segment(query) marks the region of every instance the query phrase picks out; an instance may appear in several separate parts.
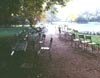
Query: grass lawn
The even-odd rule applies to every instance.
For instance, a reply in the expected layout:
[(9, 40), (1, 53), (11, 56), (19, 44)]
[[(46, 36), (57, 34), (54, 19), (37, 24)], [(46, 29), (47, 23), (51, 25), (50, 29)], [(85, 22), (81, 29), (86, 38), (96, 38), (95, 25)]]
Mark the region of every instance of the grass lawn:
[[(99, 47), (100, 48), (100, 35), (91, 35), (92, 41), (93, 43), (94, 41), (97, 45), (96, 44), (95, 47)], [(72, 31), (69, 33), (74, 33), (76, 38), (79, 38), (79, 36), (77, 35), (81, 34), (85, 35), (85, 36), (90, 34), (86, 34), (77, 32)], [(98, 45), (99, 44), (99, 46)]]
[(10, 37), (13, 36), (18, 33), (22, 31), (24, 29), (20, 27), (15, 27), (17, 28), (0, 28), (0, 37), (8, 37), (6, 36)]
[(15, 35), (17, 34), (23, 30), (23, 28), (22, 28), (16, 27), (18, 28), (0, 28), (0, 60), (4, 59), (8, 59), (7, 58), (10, 54), (12, 46), (17, 42), (17, 38), (19, 38)]
[(16, 42), (17, 37), (16, 34), (21, 31), (23, 30), (20, 28), (0, 28), (0, 55), (1, 57), (0, 58), (4, 56), (8, 55), (11, 50), (11, 46), (13, 46)]
[(92, 41), (96, 43), (100, 44), (100, 35), (92, 35)]
[[(91, 35), (92, 39), (92, 41), (98, 44), (100, 44), (100, 35)], [(76, 36), (77, 39), (78, 37), (79, 34), (83, 34), (84, 33), (75, 32)], [(85, 36), (89, 34), (84, 34)]]
[[(0, 77), (1, 77), (7, 75), (8, 76), (9, 74), (10, 73), (3, 69), (4, 66), (1, 64), (6, 63), (7, 63), (7, 67), (9, 70), (9, 65), (11, 65), (11, 54), (10, 56), (12, 48), (12, 47), (15, 43), (16, 45), (17, 38), (16, 34), (17, 34), (23, 30), (23, 28), (17, 27), (15, 28), (0, 28), (0, 72), (2, 69), (2, 73), (1, 71), (0, 73), (6, 74), (1, 76)], [(5, 66), (5, 68), (6, 68), (6, 67)], [(3, 78), (4, 78), (5, 77), (3, 77)], [(6, 76), (6, 78), (7, 78), (7, 77)]]
[[(24, 30), (24, 28), (17, 27), (15, 28), (0, 28), (0, 70), (2, 70), (0, 73), (4, 73), (2, 75), (3, 77), (1, 78), (4, 78), (4, 76), (7, 76), (6, 78), (8, 77), (13, 78), (14, 78), (16, 74), (16, 78), (19, 78), (19, 76), (23, 75), (23, 71), (19, 70), (17, 67), (19, 66), (19, 62), (23, 63), (22, 62), (23, 60), (21, 60), (22, 59), (24, 58), (24, 56), (18, 54), (15, 55), (17, 56), (11, 56), (11, 52), (13, 45), (14, 47), (17, 41), (18, 38), (19, 40), (20, 34), (19, 36), (15, 36)], [(4, 68), (8, 70), (7, 71), (3, 69), (3, 64), (2, 66), (3, 63), (7, 63), (7, 67), (6, 65)], [(35, 33), (35, 29), (32, 29), (32, 32)], [(24, 33), (23, 32), (21, 36), (24, 36), (22, 35), (26, 33)], [(29, 30), (25, 32), (30, 32), (30, 30)], [(35, 58), (34, 56), (34, 60), (37, 60)], [(33, 69), (36, 70), (36, 69), (37, 68)], [(33, 72), (36, 73), (36, 71)], [(25, 29), (27, 30), (26, 27)], [(21, 59), (20, 58), (20, 56), (21, 56)], [(28, 51), (27, 53), (29, 53)], [(33, 51), (32, 52), (33, 54)], [(33, 60), (32, 61), (33, 63)], [(6, 75), (3, 75), (4, 74)]]

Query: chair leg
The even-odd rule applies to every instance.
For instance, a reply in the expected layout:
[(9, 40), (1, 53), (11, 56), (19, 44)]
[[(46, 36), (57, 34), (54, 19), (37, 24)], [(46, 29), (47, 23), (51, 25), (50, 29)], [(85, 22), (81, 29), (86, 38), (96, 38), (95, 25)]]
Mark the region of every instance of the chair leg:
[(76, 43), (75, 47), (76, 45), (78, 49), (79, 47), (79, 41), (75, 42)]
[(97, 44), (98, 50), (98, 54), (99, 52), (99, 48), (100, 44)]
[(86, 45), (86, 52), (88, 49), (88, 42)]
[(87, 43), (82, 44), (84, 45), (84, 51), (87, 50)]
[(92, 51), (93, 52), (95, 48), (94, 49), (94, 45), (91, 45)]
[(52, 59), (52, 57), (50, 49), (49, 51), (49, 56), (50, 62)]
[(76, 49), (77, 47), (77, 42), (74, 42), (74, 45)]
[(70, 44), (73, 48), (74, 41), (70, 41)]

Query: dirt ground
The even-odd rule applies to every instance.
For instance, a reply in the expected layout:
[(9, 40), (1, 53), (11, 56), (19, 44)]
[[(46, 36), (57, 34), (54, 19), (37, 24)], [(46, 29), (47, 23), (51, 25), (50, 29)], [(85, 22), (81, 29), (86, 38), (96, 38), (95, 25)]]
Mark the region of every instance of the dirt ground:
[[(69, 44), (71, 44), (71, 42), (66, 40), (60, 39), (59, 38), (57, 34), (53, 34), (52, 36), (53, 38), (52, 51), (51, 49), (52, 59), (51, 61), (48, 57), (48, 53), (44, 54), (40, 54), (39, 61), (40, 65), (39, 63), (40, 67), (40, 74), (36, 77), (43, 78), (100, 78), (100, 59), (99, 55), (100, 55), (99, 53), (97, 54), (92, 53), (88, 52), (82, 51), (82, 49), (78, 49), (74, 47), (73, 47)], [(47, 35), (46, 40), (46, 44), (48, 44), (49, 40), (51, 36), (52, 35)]]

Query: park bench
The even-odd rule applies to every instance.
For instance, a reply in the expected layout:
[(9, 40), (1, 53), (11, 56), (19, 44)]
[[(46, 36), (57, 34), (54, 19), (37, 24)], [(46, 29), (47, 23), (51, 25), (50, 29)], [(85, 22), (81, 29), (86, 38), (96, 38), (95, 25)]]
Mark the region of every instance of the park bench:
[(16, 44), (12, 49), (11, 55), (12, 57), (14, 53), (19, 51), (23, 51), (26, 52), (28, 43), (26, 42), (28, 41), (24, 41), (22, 42), (17, 42)]
[[(24, 62), (25, 56), (25, 52), (26, 54), (28, 44), (27, 41), (18, 41), (14, 47), (13, 46), (12, 51), (10, 55), (11, 55), (9, 64), (11, 67), (11, 69), (13, 69), (17, 71), (18, 71), (22, 70), (20, 69), (20, 65)], [(15, 72), (14, 71), (14, 73), (15, 73)]]

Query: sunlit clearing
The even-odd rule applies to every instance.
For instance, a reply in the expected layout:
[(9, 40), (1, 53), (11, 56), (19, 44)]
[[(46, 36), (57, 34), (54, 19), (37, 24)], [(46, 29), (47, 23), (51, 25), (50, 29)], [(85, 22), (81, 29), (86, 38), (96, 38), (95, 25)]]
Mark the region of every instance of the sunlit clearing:
[(49, 25), (47, 28), (48, 32), (47, 31), (47, 35), (51, 35), (51, 36), (55, 34), (56, 32), (56, 27), (52, 25), (53, 26)]
[(99, 5), (100, 1), (100, 0), (73, 0), (69, 2), (66, 7), (62, 8), (57, 6), (59, 11), (57, 15), (57, 16), (63, 20), (64, 20), (68, 17), (72, 15), (71, 19), (72, 18), (73, 20), (73, 14), (75, 18), (76, 17), (80, 14), (86, 11), (87, 11), (92, 13), (98, 9), (100, 9), (100, 3)]
[(68, 15), (68, 20), (70, 20), (74, 21), (78, 16), (78, 14), (73, 13), (75, 14), (71, 13)]

